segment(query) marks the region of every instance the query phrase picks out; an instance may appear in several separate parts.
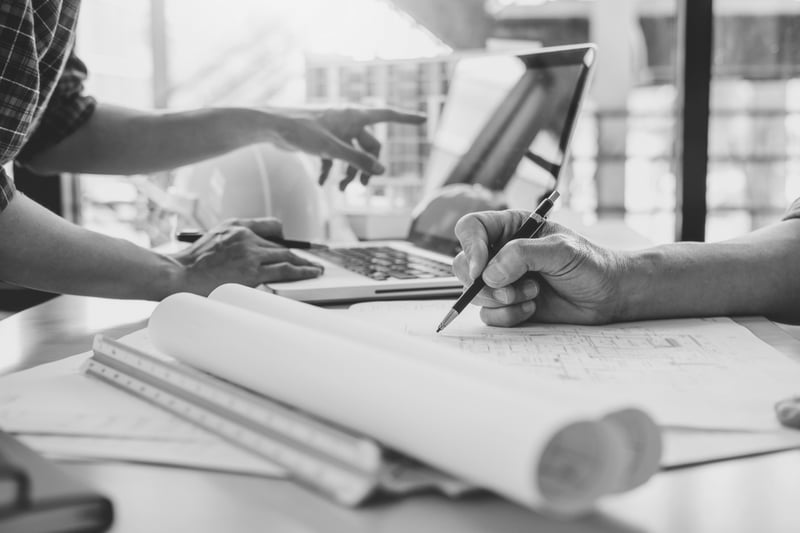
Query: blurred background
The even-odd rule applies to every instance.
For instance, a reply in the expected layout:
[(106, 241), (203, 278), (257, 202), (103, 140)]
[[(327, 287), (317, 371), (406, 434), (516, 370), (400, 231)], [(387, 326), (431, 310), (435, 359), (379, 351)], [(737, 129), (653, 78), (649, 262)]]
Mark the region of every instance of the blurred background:
[[(586, 225), (605, 218), (622, 219), (653, 242), (667, 242), (693, 235), (713, 242), (774, 222), (800, 193), (800, 4), (797, 0), (719, 0), (703, 2), (675, 0), (231, 0), (223, 5), (209, 0), (108, 0), (83, 3), (77, 50), (90, 69), (87, 92), (111, 104), (166, 109), (234, 105), (389, 105), (428, 113), (429, 121), (422, 127), (388, 125), (378, 128), (388, 175), (365, 187), (357, 183), (340, 193), (334, 179), (320, 192), (328, 223), (338, 214), (373, 209), (409, 210), (420, 192), (431, 136), (446, 97), (453, 58), (490, 49), (596, 42), (600, 50), (597, 72), (573, 142), (572, 161), (563, 180), (564, 206)], [(50, 207), (86, 226), (149, 246), (168, 242), (176, 225), (195, 225), (204, 218), (195, 191), (182, 170), (137, 178), (70, 176), (60, 179)], [(697, 145), (683, 129), (687, 63), (706, 54), (710, 59), (710, 113), (698, 123), (706, 124), (708, 143), (695, 176), (688, 172), (681, 147)], [(702, 212), (687, 233), (683, 196), (688, 188), (699, 192)], [(708, 35), (709, 49), (694, 50), (681, 28)], [(694, 24), (692, 4), (711, 3), (713, 19)], [(323, 237), (335, 236), (334, 228), (325, 225)], [(20, 186), (44, 189), (47, 183)], [(213, 175), (204, 186), (214, 188)], [(313, 167), (303, 167), (315, 179)]]

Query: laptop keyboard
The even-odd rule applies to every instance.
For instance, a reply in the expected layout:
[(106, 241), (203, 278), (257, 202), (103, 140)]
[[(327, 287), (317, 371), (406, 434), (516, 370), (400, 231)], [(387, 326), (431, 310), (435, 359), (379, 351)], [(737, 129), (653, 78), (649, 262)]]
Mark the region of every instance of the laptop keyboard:
[(379, 281), (383, 281), (391, 279), (417, 279), (447, 277), (452, 276), (452, 269), (449, 264), (399, 250), (389, 247), (377, 246), (375, 247), (338, 248), (322, 250), (310, 250), (314, 255), (343, 267), (351, 271)]

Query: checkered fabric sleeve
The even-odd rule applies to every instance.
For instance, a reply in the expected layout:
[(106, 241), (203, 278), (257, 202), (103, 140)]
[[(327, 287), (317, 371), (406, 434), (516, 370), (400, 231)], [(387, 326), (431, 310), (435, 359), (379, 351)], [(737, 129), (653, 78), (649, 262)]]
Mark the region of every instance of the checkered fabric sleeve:
[(87, 76), (87, 70), (83, 62), (72, 54), (67, 61), (62, 74), (40, 120), (18, 154), (17, 159), (23, 163), (32, 156), (56, 144), (73, 133), (81, 126), (86, 123), (95, 110), (96, 102), (94, 98), (83, 94), (83, 83)]
[[(94, 101), (82, 95), (82, 83), (87, 71), (78, 60), (69, 58), (74, 42), (74, 31), (81, 0), (1, 0), (0, 5), (0, 166), (18, 158), (23, 148), (28, 156), (58, 142), (71, 133), (87, 120), (94, 108)], [(0, 210), (7, 206), (14, 193), (14, 186), (7, 174), (0, 169)]]
[(0, 168), (0, 211), (4, 210), (8, 205), (12, 198), (15, 192), (14, 185), (7, 174), (4, 169)]

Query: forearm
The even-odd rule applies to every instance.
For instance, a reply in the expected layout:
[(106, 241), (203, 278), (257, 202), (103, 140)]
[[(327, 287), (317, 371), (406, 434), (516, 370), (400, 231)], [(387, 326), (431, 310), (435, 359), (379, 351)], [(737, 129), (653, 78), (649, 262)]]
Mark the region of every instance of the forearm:
[(0, 215), (0, 279), (20, 285), (53, 292), (119, 298), (129, 298), (159, 300), (183, 287), (183, 268), (173, 260), (122, 240), (104, 236), (68, 223), (19, 193)]
[(174, 168), (216, 156), (251, 144), (273, 140), (285, 121), (281, 115), (272, 112), (241, 108), (213, 108), (180, 112), (158, 113), (141, 111), (99, 104), (91, 119), (72, 135), (57, 145), (31, 158), (28, 165), (40, 172), (71, 172), (125, 175), (154, 172)]
[(800, 220), (789, 220), (732, 240), (718, 243), (674, 243), (623, 255), (624, 267), (620, 281), (620, 300), (615, 319), (626, 320), (686, 316), (744, 315), (765, 315), (781, 320), (793, 322), (800, 321), (800, 277), (796, 272), (796, 266), (800, 264)]

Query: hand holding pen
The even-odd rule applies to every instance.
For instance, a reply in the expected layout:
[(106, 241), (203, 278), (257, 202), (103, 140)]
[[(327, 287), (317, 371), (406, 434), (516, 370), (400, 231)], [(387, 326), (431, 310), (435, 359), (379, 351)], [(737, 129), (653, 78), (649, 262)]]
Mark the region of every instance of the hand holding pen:
[(183, 270), (177, 276), (185, 291), (200, 294), (207, 294), (222, 283), (237, 283), (249, 286), (255, 286), (265, 283), (292, 281), (317, 277), (325, 270), (321, 265), (292, 252), (287, 246), (313, 248), (312, 243), (284, 240), (282, 224), (276, 218), (233, 219), (224, 222), (205, 233), (197, 232), (183, 233), (179, 238), (184, 241), (195, 241), (191, 245), (171, 254), (172, 260)]
[[(555, 222), (548, 221), (534, 238), (509, 239), (529, 218), (530, 212), (518, 210), (475, 212), (462, 217), (454, 229), (463, 249), (453, 261), (454, 274), (467, 286), (480, 276), (487, 285), (471, 302), (480, 308), (480, 320), (491, 326), (509, 327), (531, 320), (538, 322), (582, 324), (602, 324), (614, 321), (630, 320), (630, 295), (637, 289), (629, 286), (632, 252), (614, 250), (597, 245), (579, 234)], [(505, 243), (490, 260), (493, 243)]]
[[(546, 218), (559, 196), (558, 191), (553, 191), (548, 197), (543, 200), (535, 210), (511, 237), (509, 241), (524, 238), (533, 238), (538, 234), (546, 222)], [(476, 277), (470, 286), (464, 291), (436, 329), (437, 333), (441, 331), (451, 323), (478, 294), (486, 285), (482, 275)], [(492, 259), (505, 243), (496, 243), (490, 248), (488, 259)]]

